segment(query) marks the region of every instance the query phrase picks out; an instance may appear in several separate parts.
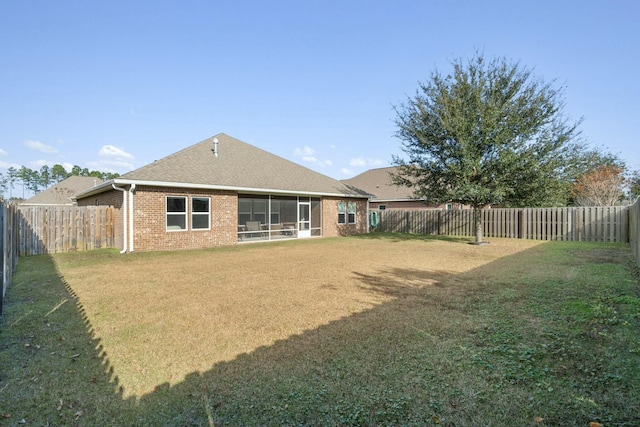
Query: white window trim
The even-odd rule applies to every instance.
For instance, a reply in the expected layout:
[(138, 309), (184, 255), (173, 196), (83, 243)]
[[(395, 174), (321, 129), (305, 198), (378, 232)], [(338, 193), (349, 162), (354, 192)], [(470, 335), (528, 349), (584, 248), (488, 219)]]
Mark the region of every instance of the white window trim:
[[(211, 230), (211, 198), (206, 196), (193, 196), (190, 198), (191, 214), (191, 231), (206, 231)], [(193, 207), (193, 200), (198, 199), (207, 200), (208, 208), (206, 212), (194, 212)], [(207, 216), (207, 228), (196, 228), (193, 226), (194, 222), (194, 216)]]
[[(183, 232), (188, 231), (189, 227), (188, 218), (187, 214), (188, 210), (187, 204), (188, 198), (187, 196), (179, 196), (167, 195), (165, 199), (165, 215), (166, 213), (165, 222), (165, 231), (170, 232)], [(180, 198), (184, 199), (185, 203), (184, 202), (185, 208), (185, 212), (168, 212), (168, 199), (170, 198), (176, 198), (176, 199)], [(168, 229), (168, 220), (169, 216), (183, 216), (185, 219), (185, 228), (175, 229)]]
[[(347, 217), (347, 223), (350, 224), (356, 224), (357, 218), (357, 214), (356, 216), (357, 210), (357, 204), (354, 200), (353, 202), (347, 202), (347, 213), (346, 211)], [(349, 220), (351, 215), (353, 215), (353, 221)], [(351, 207), (353, 207), (353, 212), (351, 212)]]
[[(341, 202), (338, 202), (338, 224), (347, 224), (347, 206), (346, 202), (342, 201), (339, 201)], [(341, 212), (341, 206), (343, 206), (343, 212)], [(341, 214), (343, 219), (341, 222)]]

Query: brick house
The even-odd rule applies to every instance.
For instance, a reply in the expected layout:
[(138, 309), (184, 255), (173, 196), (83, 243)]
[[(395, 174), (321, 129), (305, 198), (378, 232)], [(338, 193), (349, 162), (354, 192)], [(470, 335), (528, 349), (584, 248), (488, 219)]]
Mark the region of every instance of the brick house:
[(450, 203), (438, 205), (428, 204), (422, 199), (417, 199), (413, 197), (411, 188), (396, 185), (392, 182), (391, 175), (396, 171), (397, 167), (385, 167), (368, 170), (350, 179), (342, 180), (342, 182), (352, 187), (361, 189), (372, 195), (370, 202), (370, 209), (377, 210), (405, 210), (428, 209), (461, 209), (465, 206), (457, 203)]
[(116, 244), (123, 252), (204, 248), (248, 242), (359, 234), (367, 232), (368, 194), (344, 183), (311, 170), (224, 134), (220, 134), (76, 195), (77, 205), (113, 205), (116, 210)]

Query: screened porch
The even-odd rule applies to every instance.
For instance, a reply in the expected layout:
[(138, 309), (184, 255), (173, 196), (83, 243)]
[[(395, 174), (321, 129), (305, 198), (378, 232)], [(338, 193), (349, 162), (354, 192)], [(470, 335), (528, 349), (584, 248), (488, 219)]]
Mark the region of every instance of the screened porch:
[(300, 238), (322, 236), (321, 198), (308, 197), (283, 196), (239, 195), (238, 204), (238, 242), (276, 240)]

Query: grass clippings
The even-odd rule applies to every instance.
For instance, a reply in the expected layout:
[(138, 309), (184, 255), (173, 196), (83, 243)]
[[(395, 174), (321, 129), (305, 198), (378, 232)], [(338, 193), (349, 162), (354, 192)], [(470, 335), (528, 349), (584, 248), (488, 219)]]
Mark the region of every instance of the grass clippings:
[(119, 254), (114, 250), (22, 258), (9, 291), (0, 328), (0, 426), (27, 425), (456, 425), (639, 425), (640, 416), (640, 287), (631, 267), (627, 245), (507, 240), (495, 239), (482, 248), (468, 245), (466, 239), (373, 234), (361, 237), (282, 242), (198, 251)]

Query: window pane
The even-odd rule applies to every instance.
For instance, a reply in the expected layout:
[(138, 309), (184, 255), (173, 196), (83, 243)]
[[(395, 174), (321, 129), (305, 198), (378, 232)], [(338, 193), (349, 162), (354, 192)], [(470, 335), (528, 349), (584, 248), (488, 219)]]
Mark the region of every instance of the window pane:
[(192, 228), (195, 229), (208, 229), (209, 227), (209, 215), (205, 215), (200, 214), (196, 215), (192, 215)]
[(241, 225), (246, 225), (247, 220), (248, 221), (251, 221), (251, 214), (239, 214), (238, 219), (238, 224)]
[(341, 214), (345, 213), (346, 211), (346, 203), (344, 202), (338, 202), (338, 213)]
[(342, 213), (339, 213), (338, 216), (338, 223), (341, 224), (345, 224), (346, 222), (346, 214)]
[(167, 197), (167, 212), (177, 212), (186, 213), (186, 198), (184, 197)]
[(192, 212), (209, 212), (209, 198), (193, 198), (192, 201)]
[(177, 229), (182, 230), (186, 229), (186, 215), (167, 215), (167, 229), (170, 230), (175, 230)]

